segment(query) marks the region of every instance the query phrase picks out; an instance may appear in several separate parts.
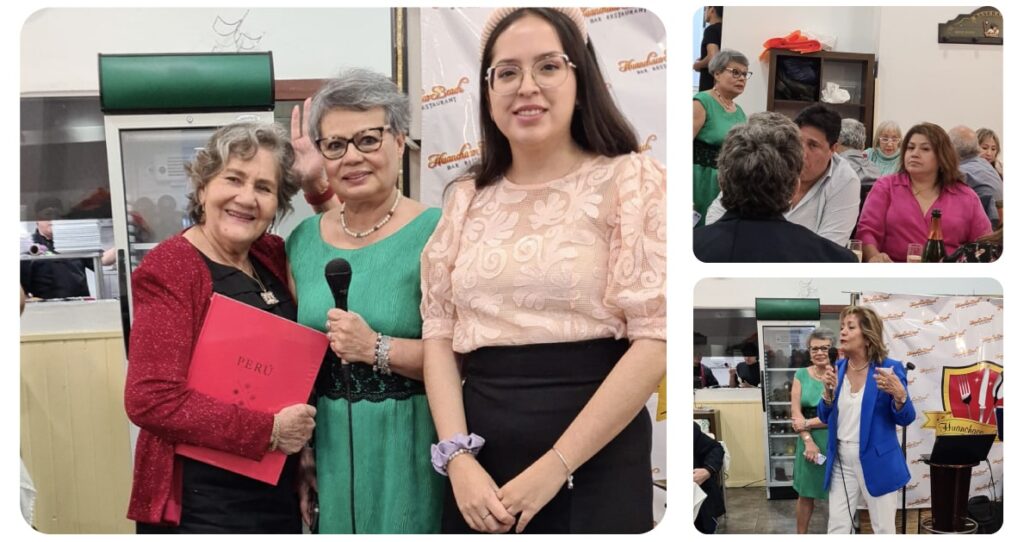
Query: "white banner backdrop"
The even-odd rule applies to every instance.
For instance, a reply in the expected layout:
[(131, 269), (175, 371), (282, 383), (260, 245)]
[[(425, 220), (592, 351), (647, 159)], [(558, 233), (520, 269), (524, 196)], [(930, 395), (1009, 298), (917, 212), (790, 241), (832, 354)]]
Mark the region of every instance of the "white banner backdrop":
[[(422, 137), (420, 199), (425, 205), (440, 206), (443, 190), (447, 183), (464, 173), (478, 159), (480, 148), (478, 78), (479, 68), (480, 32), (491, 8), (424, 8), (421, 12), (422, 42)], [(583, 8), (588, 24), (588, 29), (606, 81), (619, 108), (634, 127), (641, 145), (641, 151), (649, 153), (661, 163), (667, 163), (666, 124), (667, 57), (664, 26), (654, 14), (642, 8)]]
[[(875, 309), (884, 322), (884, 337), (890, 358), (915, 364), (916, 368), (908, 373), (909, 390), (918, 418), (907, 429), (907, 457), (912, 476), (907, 492), (907, 508), (931, 508), (930, 469), (919, 457), (930, 452), (935, 441), (935, 428), (930, 426), (926, 411), (946, 411), (965, 424), (996, 424), (996, 407), (1002, 407), (1003, 333), (1002, 298), (980, 297), (930, 297), (896, 294), (864, 293), (859, 304)], [(1003, 492), (1003, 443), (997, 439), (990, 452), (991, 473), (987, 464), (983, 463), (973, 469), (970, 495), (1002, 496)]]

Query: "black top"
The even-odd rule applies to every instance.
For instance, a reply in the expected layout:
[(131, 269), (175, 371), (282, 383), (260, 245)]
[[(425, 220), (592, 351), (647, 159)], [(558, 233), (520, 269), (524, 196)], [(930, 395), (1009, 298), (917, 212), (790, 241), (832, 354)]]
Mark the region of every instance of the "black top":
[[(715, 44), (721, 51), (722, 25), (720, 22), (709, 25), (704, 29), (703, 38), (700, 47), (700, 58), (704, 58), (707, 54), (707, 44)], [(714, 85), (714, 79), (708, 68), (707, 67), (700, 69), (699, 91), (710, 90)]]
[(737, 382), (738, 386), (741, 380), (752, 386), (759, 386), (761, 382), (760, 363), (748, 364), (744, 362), (736, 366)]
[(719, 443), (701, 431), (698, 424), (694, 422), (693, 427), (693, 469), (704, 468), (710, 471), (712, 476), (699, 487), (708, 495), (705, 501), (701, 504), (695, 524), (698, 530), (705, 533), (713, 533), (715, 525), (713, 519), (725, 513), (725, 505), (722, 491), (718, 478), (724, 462), (724, 449)]
[[(296, 480), (299, 454), (294, 454), (287, 457), (279, 482), (275, 486), (188, 458), (183, 458), (183, 495), (181, 524), (173, 531), (181, 533), (248, 533), (301, 534), (301, 519), (296, 488)], [(211, 273), (214, 292), (294, 321), (297, 315), (297, 307), (285, 285), (281, 284), (254, 258), (250, 259), (255, 271), (268, 290), (273, 292), (279, 303), (269, 307), (261, 295), (262, 291), (256, 281), (236, 268), (217, 263), (202, 255)]]
[[(21, 260), (20, 265), (20, 281), (25, 293), (41, 299), (50, 299), (74, 297), (86, 297), (90, 296), (85, 269), (94, 267), (90, 259), (41, 260)], [(33, 243), (45, 246), (49, 252), (56, 253), (52, 240), (45, 237), (37, 230), (32, 236)]]
[(699, 365), (694, 367), (694, 381), (693, 385), (695, 389), (712, 387), (720, 385), (713, 373), (708, 367), (700, 363)]
[(853, 252), (823, 237), (800, 225), (788, 222), (780, 215), (770, 218), (744, 218), (734, 211), (728, 211), (721, 219), (714, 223), (694, 230), (693, 250), (696, 257), (703, 262), (844, 262), (854, 263), (858, 261)]

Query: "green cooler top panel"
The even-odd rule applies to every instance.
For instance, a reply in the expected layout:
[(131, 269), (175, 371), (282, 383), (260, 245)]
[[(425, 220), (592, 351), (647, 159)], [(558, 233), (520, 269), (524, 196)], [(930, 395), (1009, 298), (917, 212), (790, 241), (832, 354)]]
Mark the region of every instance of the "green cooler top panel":
[(820, 320), (820, 304), (818, 299), (796, 299), (774, 298), (756, 298), (755, 303), (755, 312), (757, 320), (790, 321)]
[(268, 52), (254, 53), (177, 54), (99, 55), (99, 75), (101, 106), (103, 112), (109, 114), (238, 111), (272, 110), (275, 104), (272, 54)]

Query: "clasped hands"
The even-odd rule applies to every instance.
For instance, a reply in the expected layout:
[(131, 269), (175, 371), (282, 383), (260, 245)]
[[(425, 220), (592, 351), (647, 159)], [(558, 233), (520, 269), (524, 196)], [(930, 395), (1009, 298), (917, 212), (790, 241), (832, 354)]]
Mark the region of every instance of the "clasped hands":
[(505, 533), (515, 527), (515, 533), (522, 533), (533, 518), (558, 492), (566, 480), (565, 468), (557, 456), (550, 450), (529, 467), (500, 488), (471, 454), (463, 454), (455, 458), (449, 463), (448, 470), (458, 507), (468, 525), (476, 531), (488, 533)]

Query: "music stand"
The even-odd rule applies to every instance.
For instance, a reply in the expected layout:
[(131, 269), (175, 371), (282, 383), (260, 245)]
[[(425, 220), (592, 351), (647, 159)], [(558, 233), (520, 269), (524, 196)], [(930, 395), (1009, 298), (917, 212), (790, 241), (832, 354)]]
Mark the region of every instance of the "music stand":
[[(953, 435), (937, 436), (931, 454), (924, 454), (920, 457), (930, 468), (932, 515), (930, 527), (925, 521), (925, 529), (935, 533), (955, 533), (974, 532), (977, 528), (977, 524), (967, 518), (967, 503), (969, 495), (972, 468), (987, 458), (996, 434), (986, 435)], [(974, 525), (969, 530), (964, 523), (969, 522)]]

